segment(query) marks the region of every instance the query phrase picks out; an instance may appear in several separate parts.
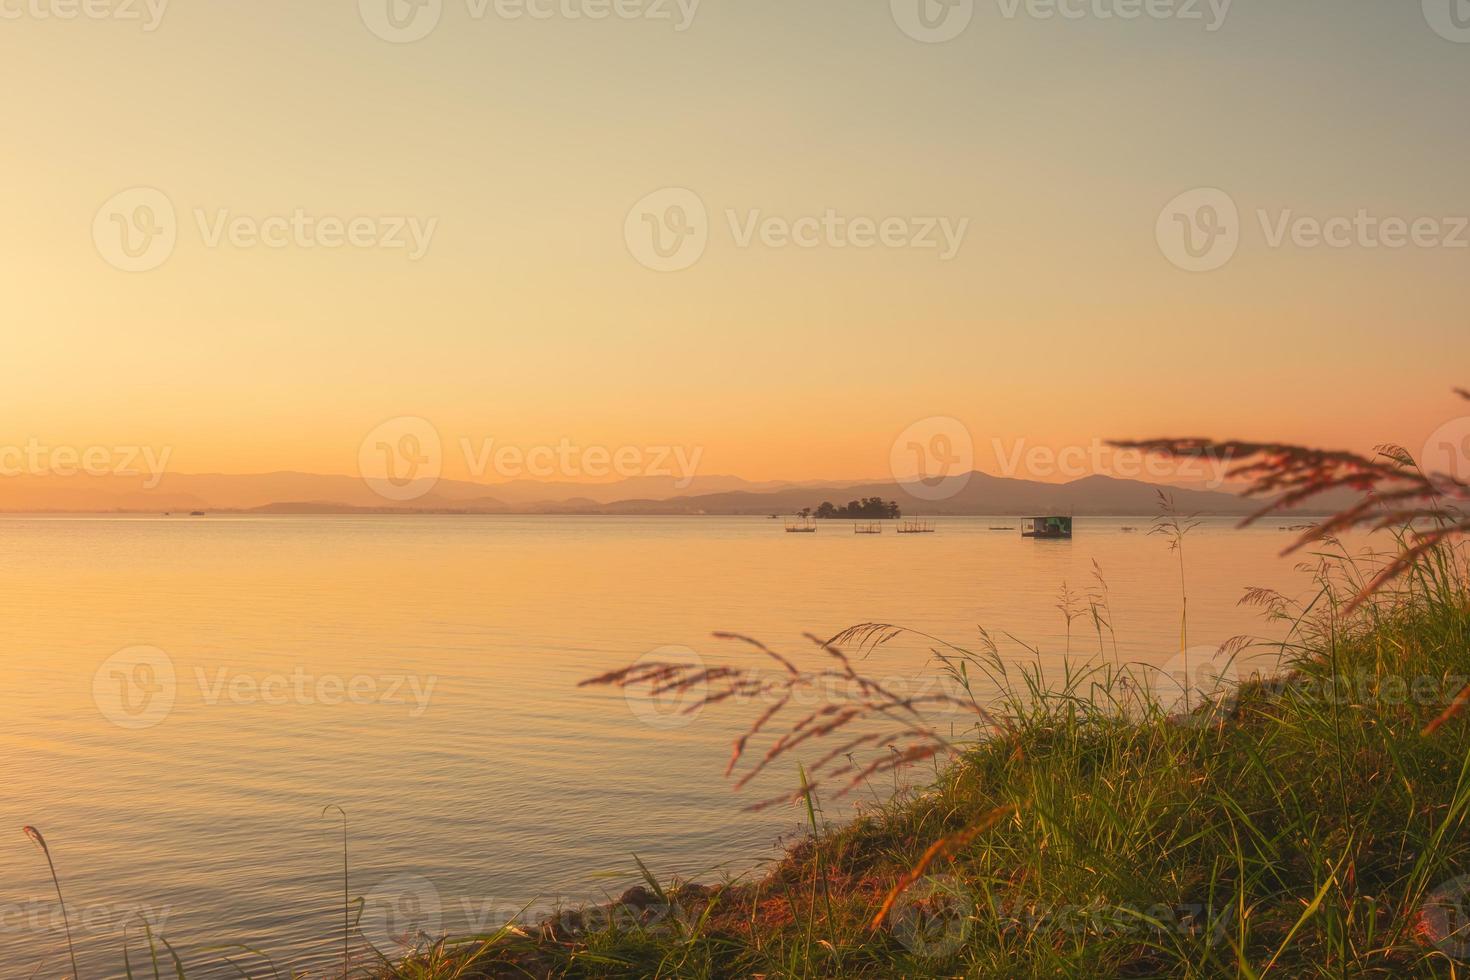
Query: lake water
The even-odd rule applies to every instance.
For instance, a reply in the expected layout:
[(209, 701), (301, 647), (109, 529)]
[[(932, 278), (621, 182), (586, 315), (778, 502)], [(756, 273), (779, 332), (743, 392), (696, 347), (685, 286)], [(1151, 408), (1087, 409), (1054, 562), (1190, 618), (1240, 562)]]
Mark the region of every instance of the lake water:
[[(338, 805), (348, 814), (352, 897), (368, 896), (363, 931), (384, 944), (402, 920), (456, 932), (493, 928), (521, 908), (600, 899), (637, 881), (634, 853), (660, 874), (711, 880), (765, 861), (801, 816), (784, 805), (751, 815), (742, 806), (796, 786), (794, 758), (736, 795), (721, 776), (733, 737), (756, 712), (750, 704), (713, 706), (680, 727), (616, 690), (577, 688), (577, 681), (667, 647), (686, 647), (708, 662), (761, 663), (712, 631), (742, 631), (808, 664), (823, 658), (802, 632), (827, 636), (866, 620), (899, 623), (974, 646), (979, 625), (1027, 640), (1054, 670), (1068, 644), (1057, 591), (1094, 588), (1093, 560), (1106, 575), (1122, 659), (1162, 665), (1179, 652), (1178, 560), (1142, 520), (1079, 519), (1072, 542), (1022, 540), (1015, 519), (942, 519), (935, 534), (860, 536), (838, 522), (810, 535), (784, 534), (780, 522), (751, 518), (407, 517), (208, 517), (0, 518), (5, 547), (0, 586), (9, 680), (0, 727), (0, 849), (0, 957), (10, 975), (57, 976), (68, 970), (60, 918), (43, 857), (19, 829), (33, 823), (49, 838), (88, 978), (122, 975), (123, 927), (135, 911), (146, 912), (199, 976), (235, 975), (209, 947), (246, 943), (287, 967), (331, 973), (342, 959), (342, 867)], [(1188, 536), (1186, 547), (1191, 644), (1211, 644), (1268, 626), (1236, 601), (1249, 585), (1305, 593), (1311, 582), (1278, 553), (1290, 538), (1273, 523), (1245, 532), (1212, 520)], [(884, 647), (864, 669), (921, 684), (935, 672), (921, 645)], [(1073, 623), (1073, 655), (1096, 654), (1097, 640), (1087, 616)], [(230, 952), (249, 975), (269, 975), (258, 954)], [(142, 934), (133, 924), (135, 968)]]

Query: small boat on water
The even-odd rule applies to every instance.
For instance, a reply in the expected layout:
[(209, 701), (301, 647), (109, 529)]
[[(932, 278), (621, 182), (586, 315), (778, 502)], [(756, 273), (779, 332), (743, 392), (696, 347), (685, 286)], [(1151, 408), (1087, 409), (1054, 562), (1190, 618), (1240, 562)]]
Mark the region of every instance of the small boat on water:
[(1132, 533), (1136, 532), (1139, 528), (1132, 526), (1126, 526), (1122, 527), (1122, 533)]
[(1015, 530), (1015, 526), (989, 526), (987, 530), (994, 531), (1004, 531)]
[(897, 531), (901, 534), (912, 534), (935, 533), (935, 528), (927, 522), (917, 519), (905, 521)]
[(1022, 520), (1022, 537), (1045, 539), (1070, 539), (1073, 535), (1073, 519), (1069, 516), (1043, 516)]

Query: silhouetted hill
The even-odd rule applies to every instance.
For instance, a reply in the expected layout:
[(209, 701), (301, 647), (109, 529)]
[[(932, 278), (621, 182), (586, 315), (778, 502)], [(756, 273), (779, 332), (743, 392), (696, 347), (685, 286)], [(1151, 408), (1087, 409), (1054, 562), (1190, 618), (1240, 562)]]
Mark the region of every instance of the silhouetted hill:
[[(720, 476), (696, 479), (682, 494), (672, 479), (640, 478), (597, 485), (524, 481), (496, 485), (442, 478), (426, 488), (428, 492), (408, 502), (385, 500), (357, 477), (283, 472), (248, 475), (166, 474), (152, 487), (140, 476), (12, 477), (0, 482), (0, 512), (142, 512), (187, 511), (325, 514), (337, 513), (624, 514), (788, 514), (829, 501), (839, 506), (869, 496), (897, 501), (906, 515), (1035, 515), (1045, 513), (1084, 515), (1150, 516), (1158, 513), (1158, 490), (1172, 493), (1180, 512), (1242, 516), (1260, 505), (1229, 492), (1167, 487), (1139, 481), (1094, 475), (1061, 485), (973, 473), (958, 492), (944, 500), (930, 500), (895, 481), (820, 484), (756, 483)], [(1321, 513), (1355, 499), (1341, 493), (1308, 513)]]
[(828, 500), (838, 505), (873, 495), (898, 502), (906, 515), (997, 515), (1029, 516), (1053, 513), (1084, 515), (1152, 516), (1159, 512), (1158, 491), (1170, 493), (1181, 513), (1241, 516), (1260, 508), (1261, 502), (1218, 491), (1189, 490), (1103, 476), (1090, 476), (1063, 485), (1007, 478), (975, 472), (956, 495), (944, 500), (929, 500), (911, 493), (905, 485), (890, 481), (837, 487), (788, 489), (765, 493), (735, 492), (689, 496), (666, 501), (644, 500), (621, 501), (602, 509), (610, 513), (753, 514), (792, 513)]

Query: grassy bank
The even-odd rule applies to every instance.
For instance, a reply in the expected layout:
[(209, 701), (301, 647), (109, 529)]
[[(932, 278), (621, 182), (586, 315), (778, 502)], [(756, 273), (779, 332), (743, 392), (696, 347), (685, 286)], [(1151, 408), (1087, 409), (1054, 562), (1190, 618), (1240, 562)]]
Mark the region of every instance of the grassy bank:
[[(962, 689), (987, 674), (1005, 693), (987, 708), (997, 724), (966, 739), (924, 792), (903, 794), (847, 824), (827, 827), (818, 814), (822, 788), (809, 795), (812, 832), (762, 879), (696, 887), (653, 880), (615, 906), (563, 915), (524, 935), (503, 934), (493, 942), (447, 943), (380, 975), (431, 978), (490, 976), (1243, 976), (1470, 975), (1470, 918), (1470, 827), (1470, 718), (1454, 716), (1456, 697), (1470, 678), (1470, 594), (1461, 557), (1446, 544), (1417, 556), (1412, 568), (1355, 610), (1346, 608), (1375, 572), (1325, 540), (1312, 564), (1318, 590), (1302, 604), (1259, 590), (1244, 599), (1291, 628), (1264, 671), (1256, 667), (1184, 706), (1155, 690), (1146, 674), (1101, 656), (1048, 687), (1034, 671), (1011, 668), (989, 648), (936, 647)], [(866, 629), (846, 637), (855, 644), (882, 642), (892, 631)]]

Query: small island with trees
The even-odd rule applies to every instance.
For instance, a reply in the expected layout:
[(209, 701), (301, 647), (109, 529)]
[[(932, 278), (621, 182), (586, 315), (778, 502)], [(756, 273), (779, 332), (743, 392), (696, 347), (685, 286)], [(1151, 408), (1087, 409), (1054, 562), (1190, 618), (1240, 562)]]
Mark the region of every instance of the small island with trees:
[(798, 513), (802, 518), (829, 519), (849, 519), (880, 520), (897, 519), (901, 517), (901, 510), (898, 503), (892, 501), (884, 502), (881, 497), (871, 497), (851, 501), (843, 507), (826, 500), (813, 511), (809, 507)]

